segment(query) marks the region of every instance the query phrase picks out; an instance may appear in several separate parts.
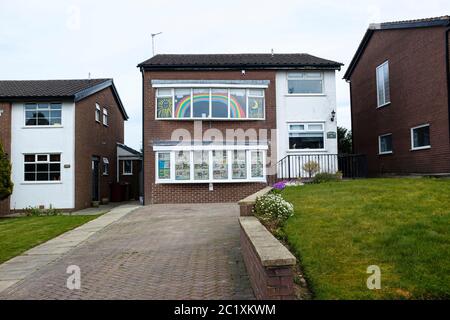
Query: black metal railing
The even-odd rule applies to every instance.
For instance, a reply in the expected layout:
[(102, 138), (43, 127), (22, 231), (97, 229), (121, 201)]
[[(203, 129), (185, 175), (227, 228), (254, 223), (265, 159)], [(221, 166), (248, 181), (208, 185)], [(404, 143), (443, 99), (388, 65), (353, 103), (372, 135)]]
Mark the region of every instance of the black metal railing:
[(277, 179), (297, 179), (301, 178), (306, 179), (312, 178), (316, 173), (336, 173), (337, 171), (341, 171), (344, 178), (362, 178), (367, 177), (367, 160), (365, 155), (330, 154), (303, 154), (301, 155), (288, 155), (279, 161), (272, 170), (272, 180)]

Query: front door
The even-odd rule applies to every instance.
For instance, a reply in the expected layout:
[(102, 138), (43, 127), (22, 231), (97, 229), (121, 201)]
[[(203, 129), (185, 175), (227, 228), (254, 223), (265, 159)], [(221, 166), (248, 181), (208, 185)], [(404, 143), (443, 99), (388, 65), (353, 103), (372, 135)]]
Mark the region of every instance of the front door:
[(99, 201), (99, 158), (97, 157), (93, 157), (92, 160), (92, 201)]

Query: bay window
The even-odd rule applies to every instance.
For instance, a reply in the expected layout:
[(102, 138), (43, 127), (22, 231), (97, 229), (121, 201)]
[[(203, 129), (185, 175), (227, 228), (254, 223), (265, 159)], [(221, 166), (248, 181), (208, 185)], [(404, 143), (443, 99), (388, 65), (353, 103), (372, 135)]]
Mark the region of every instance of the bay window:
[(240, 148), (236, 149), (216, 150), (212, 149), (204, 150), (180, 150), (156, 151), (156, 183), (199, 183), (254, 182), (265, 182), (265, 151), (268, 147), (263, 147), (264, 150), (257, 149), (251, 150)]
[(294, 123), (292, 124), (288, 124), (289, 146), (289, 150), (311, 150), (324, 149), (324, 123)]
[(198, 119), (223, 119), (244, 120), (248, 119), (255, 120), (262, 120), (265, 116), (265, 96), (264, 89), (230, 88), (156, 88), (156, 119), (173, 119), (177, 120)]

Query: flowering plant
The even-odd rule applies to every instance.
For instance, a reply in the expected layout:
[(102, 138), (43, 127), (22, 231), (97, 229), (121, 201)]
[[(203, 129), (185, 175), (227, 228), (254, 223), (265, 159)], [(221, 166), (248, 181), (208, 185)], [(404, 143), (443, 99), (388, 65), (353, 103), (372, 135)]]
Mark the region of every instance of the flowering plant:
[(294, 208), (292, 204), (284, 200), (282, 196), (278, 194), (269, 193), (263, 196), (257, 198), (254, 209), (254, 213), (264, 221), (269, 222), (273, 222), (278, 225), (283, 224), (288, 218), (292, 216), (294, 212)]
[(282, 182), (278, 182), (273, 185), (273, 188), (279, 190), (283, 190), (286, 186), (287, 182), (285, 181), (280, 181)]

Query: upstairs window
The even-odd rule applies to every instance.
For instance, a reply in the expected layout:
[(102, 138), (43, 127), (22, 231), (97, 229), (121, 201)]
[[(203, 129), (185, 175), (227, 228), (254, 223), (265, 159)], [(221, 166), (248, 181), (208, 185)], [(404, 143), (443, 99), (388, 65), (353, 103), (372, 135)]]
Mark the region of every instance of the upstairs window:
[(390, 98), (389, 75), (389, 64), (387, 60), (386, 62), (379, 66), (376, 70), (377, 91), (377, 95), (378, 107), (381, 107), (386, 105), (390, 103)]
[(101, 109), (99, 105), (99, 104), (96, 103), (95, 118), (96, 121), (98, 122), (102, 121), (100, 120), (101, 118)]
[(24, 181), (61, 181), (61, 154), (25, 154), (24, 157)]
[(26, 103), (25, 106), (25, 126), (62, 126), (62, 103)]
[(105, 108), (103, 108), (103, 124), (104, 126), (108, 126), (108, 110)]
[(419, 126), (411, 129), (411, 140), (412, 150), (417, 150), (430, 148), (431, 147), (430, 140), (430, 128), (429, 123), (425, 125)]
[(324, 125), (321, 123), (293, 123), (288, 125), (289, 143), (289, 149), (292, 150), (324, 149)]
[(288, 94), (323, 94), (323, 73), (319, 72), (301, 72), (297, 73), (288, 73)]
[(379, 154), (391, 154), (393, 150), (392, 147), (392, 134), (387, 134), (379, 136)]
[(243, 120), (247, 119), (258, 120), (264, 119), (265, 115), (265, 94), (264, 89), (226, 88), (158, 88), (156, 91), (156, 119), (230, 119)]

